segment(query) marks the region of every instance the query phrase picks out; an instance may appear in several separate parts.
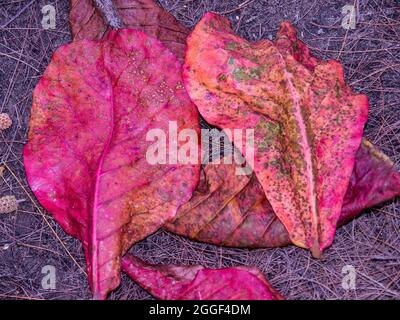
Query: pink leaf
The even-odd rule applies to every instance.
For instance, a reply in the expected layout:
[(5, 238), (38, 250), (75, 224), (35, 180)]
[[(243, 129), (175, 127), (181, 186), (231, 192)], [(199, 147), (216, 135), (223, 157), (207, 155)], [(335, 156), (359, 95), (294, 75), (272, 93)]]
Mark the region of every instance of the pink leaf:
[(207, 269), (202, 266), (186, 266), (166, 265), (162, 266), (149, 264), (127, 253), (122, 260), (122, 270), (126, 273), (136, 282), (155, 297), (164, 300), (282, 300), (283, 298), (268, 282), (263, 275), (258, 269), (250, 267), (234, 267), (222, 269)]
[(400, 195), (400, 174), (395, 168), (393, 163), (385, 154), (381, 152), (369, 142), (363, 138), (362, 146), (358, 152), (352, 175), (350, 181), (344, 200), (341, 214), (338, 223), (339, 225), (347, 223), (362, 210), (366, 208), (372, 207), (380, 203)]
[[(160, 129), (168, 136), (169, 121), (176, 121), (178, 130), (191, 129), (198, 135), (199, 127), (197, 110), (190, 101), (181, 83), (180, 72), (181, 66), (173, 54), (158, 41), (138, 31), (125, 29), (111, 32), (102, 42), (76, 41), (57, 50), (50, 64), (34, 91), (28, 143), (23, 152), (28, 181), (32, 190), (42, 205), (50, 212), (65, 231), (82, 241), (85, 253), (90, 284), (95, 298), (105, 298), (108, 292), (119, 285), (120, 258), (130, 246), (156, 230), (176, 214), (177, 207), (189, 200), (198, 181), (199, 165), (164, 164), (150, 165), (146, 156), (147, 149), (155, 142), (147, 141), (147, 133), (152, 129)], [(178, 142), (179, 149), (185, 142)]]

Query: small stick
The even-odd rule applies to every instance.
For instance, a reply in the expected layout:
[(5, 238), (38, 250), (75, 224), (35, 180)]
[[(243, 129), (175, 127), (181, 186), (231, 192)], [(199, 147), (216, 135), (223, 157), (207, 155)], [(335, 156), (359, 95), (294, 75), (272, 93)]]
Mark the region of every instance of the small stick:
[(115, 29), (119, 29), (124, 27), (124, 25), (122, 21), (118, 15), (117, 11), (112, 1), (113, 0), (94, 0), (94, 3), (97, 9), (99, 10), (107, 24), (111, 26), (111, 27)]

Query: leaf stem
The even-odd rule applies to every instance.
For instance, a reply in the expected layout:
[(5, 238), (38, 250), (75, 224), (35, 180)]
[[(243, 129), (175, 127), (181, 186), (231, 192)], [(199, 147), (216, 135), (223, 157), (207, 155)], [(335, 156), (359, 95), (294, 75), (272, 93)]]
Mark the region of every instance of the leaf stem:
[(113, 28), (115, 29), (119, 29), (124, 27), (124, 25), (122, 21), (118, 15), (117, 10), (112, 0), (93, 0), (94, 3), (96, 7), (102, 15), (105, 22)]

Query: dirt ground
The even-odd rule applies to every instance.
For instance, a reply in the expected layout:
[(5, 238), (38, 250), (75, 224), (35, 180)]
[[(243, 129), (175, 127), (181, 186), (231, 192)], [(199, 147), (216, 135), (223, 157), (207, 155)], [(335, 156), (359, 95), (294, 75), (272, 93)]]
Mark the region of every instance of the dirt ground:
[[(68, 236), (39, 205), (29, 190), (25, 178), (21, 152), (25, 142), (33, 89), (57, 47), (70, 41), (68, 20), (69, 0), (0, 0), (0, 112), (8, 112), (13, 120), (12, 128), (0, 133), (0, 164), (7, 167), (0, 181), (0, 195), (14, 195), (22, 201), (16, 213), (0, 215), (0, 299), (89, 299), (90, 293), (85, 274), (85, 265), (82, 247), (79, 241)], [(286, 19), (295, 24), (301, 37), (318, 57), (339, 59), (344, 65), (347, 81), (356, 90), (369, 96), (371, 104), (370, 116), (366, 130), (366, 136), (388, 154), (399, 169), (400, 161), (400, 1), (380, 0), (295, 0), (160, 0), (160, 4), (170, 11), (184, 24), (191, 27), (208, 11), (218, 12), (230, 18), (239, 34), (251, 40), (274, 37), (281, 20)], [(159, 231), (133, 247), (131, 251), (146, 260), (159, 263), (202, 264), (208, 267), (220, 267), (238, 265), (250, 265), (260, 268), (273, 285), (288, 299), (400, 299), (400, 198), (368, 211), (359, 218), (338, 230), (333, 246), (326, 251), (324, 260), (313, 259), (307, 251), (291, 246), (285, 248), (252, 250), (224, 248), (191, 241), (164, 231)], [(151, 296), (123, 275), (121, 286), (110, 295), (110, 299), (151, 299)], [(358, 8), (356, 28), (347, 30), (341, 27), (342, 7), (347, 4), (354, 5)], [(44, 30), (41, 25), (41, 7), (51, 3), (56, 9), (56, 30)], [(42, 268), (47, 265), (54, 266), (56, 271), (56, 288), (48, 291), (42, 288)], [(342, 270), (345, 265), (354, 266), (356, 273), (355, 290), (345, 290), (342, 286), (343, 277)]]

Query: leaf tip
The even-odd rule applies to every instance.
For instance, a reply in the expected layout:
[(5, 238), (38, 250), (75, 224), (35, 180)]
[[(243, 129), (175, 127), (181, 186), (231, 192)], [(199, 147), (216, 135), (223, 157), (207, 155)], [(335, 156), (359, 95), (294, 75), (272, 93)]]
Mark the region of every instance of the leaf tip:
[(311, 248), (311, 252), (313, 257), (317, 259), (321, 259), (322, 257), (322, 252), (320, 248), (320, 246), (317, 240), (315, 239), (312, 247)]

